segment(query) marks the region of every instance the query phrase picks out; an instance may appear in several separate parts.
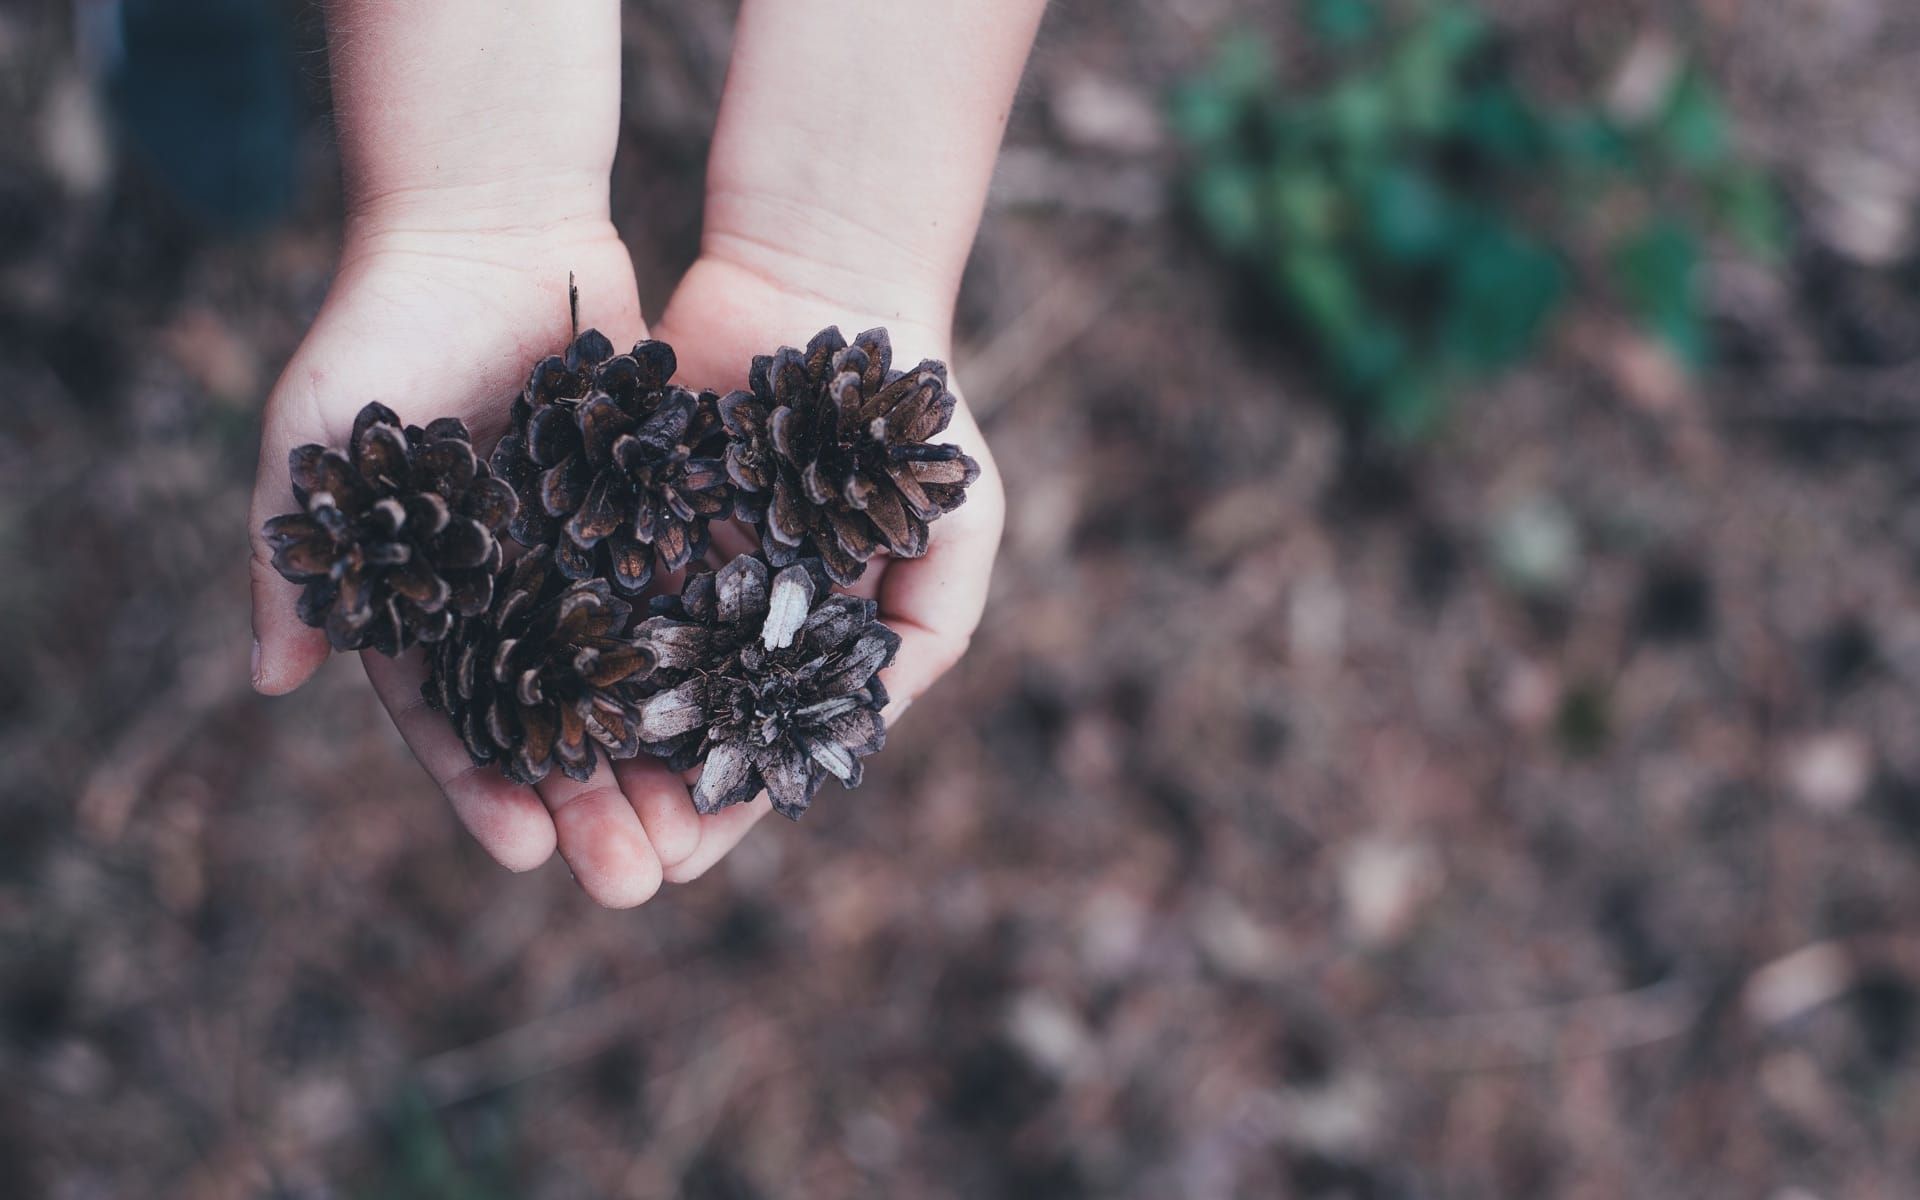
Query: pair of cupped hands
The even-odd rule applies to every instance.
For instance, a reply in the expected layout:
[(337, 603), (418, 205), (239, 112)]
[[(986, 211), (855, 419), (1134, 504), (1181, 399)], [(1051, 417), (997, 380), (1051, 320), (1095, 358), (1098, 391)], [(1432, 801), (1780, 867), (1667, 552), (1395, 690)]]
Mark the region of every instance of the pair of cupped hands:
[[(722, 391), (744, 386), (751, 359), (836, 324), (850, 337), (866, 327), (888, 326), (898, 363), (949, 358), (951, 295), (928, 300), (877, 313), (837, 287), (849, 274), (839, 266), (733, 255), (710, 243), (651, 322), (642, 314), (630, 254), (598, 204), (577, 215), (487, 213), (487, 220), (431, 221), (409, 206), (404, 219), (350, 218), (338, 272), (322, 309), (268, 399), (251, 517), (255, 687), (275, 696), (298, 688), (329, 655), (326, 637), (295, 616), (297, 589), (274, 572), (259, 532), (263, 520), (293, 508), (287, 462), (290, 449), (310, 441), (343, 447), (357, 411), (377, 399), (414, 425), (447, 415), (464, 419), (483, 455), (506, 428), (510, 404), (537, 358), (563, 349), (571, 335), (567, 281), (578, 282), (580, 328), (597, 327), (622, 350), (647, 336), (670, 342), (678, 357), (677, 383)], [(646, 757), (600, 766), (585, 784), (555, 773), (534, 788), (511, 783), (493, 766), (475, 766), (443, 715), (423, 702), (424, 657), (417, 649), (397, 659), (363, 653), (365, 672), (406, 743), (480, 846), (511, 871), (531, 871), (558, 851), (585, 892), (601, 905), (630, 908), (651, 898), (664, 882), (690, 882), (723, 858), (770, 808), (766, 797), (707, 816), (694, 812), (687, 778)], [(963, 398), (945, 436), (982, 464), (965, 506), (933, 525), (930, 551), (920, 560), (875, 559), (854, 590), (879, 601), (881, 616), (903, 639), (896, 661), (885, 675), (891, 720), (962, 656), (980, 615), (1002, 524), (1003, 489), (991, 456)], [(750, 530), (716, 526), (707, 568), (754, 545)], [(677, 573), (654, 586), (677, 589)]]

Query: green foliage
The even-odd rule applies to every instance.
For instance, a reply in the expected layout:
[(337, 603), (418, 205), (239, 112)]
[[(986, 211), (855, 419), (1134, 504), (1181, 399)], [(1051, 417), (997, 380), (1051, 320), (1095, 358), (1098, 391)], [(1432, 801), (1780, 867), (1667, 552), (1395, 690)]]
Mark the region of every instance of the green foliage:
[(1739, 164), (1717, 175), (1710, 183), (1709, 198), (1714, 216), (1746, 254), (1769, 263), (1776, 262), (1783, 256), (1788, 244), (1787, 220), (1780, 194), (1770, 178), (1760, 171)]
[(1563, 696), (1555, 720), (1555, 731), (1564, 750), (1573, 757), (1590, 758), (1603, 752), (1611, 739), (1612, 724), (1606, 691), (1590, 682), (1571, 687)]
[(1710, 171), (1724, 162), (1730, 151), (1724, 111), (1709, 81), (1695, 68), (1681, 74), (1666, 100), (1653, 130), (1660, 146), (1675, 164), (1693, 171)]
[[(1683, 69), (1649, 117), (1629, 127), (1594, 106), (1551, 110), (1525, 93), (1480, 11), (1461, 0), (1304, 0), (1306, 22), (1329, 69), (1309, 84), (1287, 85), (1267, 46), (1247, 36), (1227, 40), (1212, 67), (1173, 97), (1173, 121), (1192, 154), (1185, 198), (1208, 242), (1272, 300), (1330, 382), (1374, 426), (1407, 438), (1429, 430), (1459, 386), (1524, 360), (1577, 283), (1605, 287), (1686, 364), (1701, 366), (1711, 357), (1693, 283), (1705, 240), (1720, 233), (1745, 252), (1769, 260), (1785, 246), (1785, 225), (1776, 193), (1766, 176), (1737, 160), (1719, 95), (1698, 68)], [(1611, 271), (1600, 280), (1582, 280), (1569, 265), (1595, 236), (1610, 242)], [(1602, 211), (1645, 214), (1622, 237), (1600, 232)]]
[(1477, 374), (1496, 370), (1520, 359), (1532, 346), (1544, 321), (1556, 307), (1563, 290), (1563, 268), (1552, 251), (1517, 228), (1493, 218), (1463, 218), (1458, 228), (1439, 316), (1439, 345), (1450, 363)]
[(503, 1181), (509, 1177), (502, 1147), (493, 1147), (482, 1164), (463, 1165), (433, 1110), (418, 1093), (408, 1091), (397, 1100), (387, 1114), (386, 1129), (389, 1153), (381, 1161), (378, 1175), (355, 1190), (366, 1200), (500, 1200), (512, 1191)]
[(1656, 219), (1623, 242), (1615, 252), (1615, 268), (1624, 296), (1641, 318), (1683, 363), (1696, 368), (1704, 363), (1707, 354), (1706, 335), (1693, 296), (1693, 282), (1701, 252), (1694, 234), (1687, 227), (1671, 219)]
[(1352, 44), (1362, 40), (1372, 33), (1379, 18), (1377, 6), (1369, 0), (1308, 0), (1310, 21), (1315, 31), (1329, 42), (1337, 44)]

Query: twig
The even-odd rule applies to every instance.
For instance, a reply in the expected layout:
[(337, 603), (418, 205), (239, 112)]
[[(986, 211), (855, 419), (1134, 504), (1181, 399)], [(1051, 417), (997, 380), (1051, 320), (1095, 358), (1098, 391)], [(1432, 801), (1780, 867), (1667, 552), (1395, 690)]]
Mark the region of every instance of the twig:
[(524, 1081), (553, 1070), (583, 1062), (612, 1048), (633, 1028), (652, 985), (632, 985), (582, 1005), (535, 1019), (474, 1043), (438, 1054), (421, 1062), (415, 1070), (416, 1081), (429, 1103), (439, 1108)]
[(1398, 1059), (1434, 1072), (1455, 1072), (1522, 1067), (1598, 1056), (1657, 1043), (1689, 1032), (1705, 1009), (1705, 999), (1689, 981), (1666, 980), (1643, 988), (1531, 1008), (1448, 1017), (1403, 1019), (1389, 1022), (1386, 1029)]
[(156, 773), (197, 734), (208, 716), (248, 692), (246, 676), (224, 655), (193, 655), (181, 667), (181, 676), (149, 705), (88, 776), (75, 807), (80, 827), (99, 843), (112, 844), (122, 836), (134, 810)]
[[(773, 1023), (764, 1019), (732, 1033), (700, 1051), (677, 1072), (678, 1077), (666, 1101), (651, 1144), (636, 1156), (628, 1171), (624, 1194), (639, 1194), (646, 1175), (655, 1174), (664, 1179), (677, 1180), (712, 1137), (715, 1128), (733, 1096), (739, 1092), (746, 1067), (776, 1038)], [(767, 1081), (764, 1072), (749, 1081), (756, 1084)]]
[[(1686, 979), (1670, 979), (1636, 990), (1523, 1009), (1448, 1017), (1389, 1020), (1385, 1029), (1397, 1059), (1427, 1070), (1445, 1072), (1516, 1068), (1593, 1057), (1645, 1046), (1686, 1034), (1696, 1026), (1707, 1007), (1705, 989)], [(1740, 992), (1747, 1020), (1760, 1030), (1790, 1022), (1839, 997), (1857, 983), (1863, 962), (1920, 978), (1920, 935), (1885, 933), (1808, 944), (1773, 959), (1751, 972)]]

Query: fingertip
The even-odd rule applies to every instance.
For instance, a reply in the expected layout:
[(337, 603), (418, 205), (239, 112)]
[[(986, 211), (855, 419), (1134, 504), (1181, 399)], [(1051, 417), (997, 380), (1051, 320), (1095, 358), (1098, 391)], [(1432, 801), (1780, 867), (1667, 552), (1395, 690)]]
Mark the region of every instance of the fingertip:
[(649, 900), (660, 888), (664, 873), (657, 857), (623, 794), (616, 787), (573, 784), (543, 785), (543, 797), (551, 811), (559, 852), (582, 888), (600, 906), (615, 909), (633, 908)]
[(461, 824), (491, 858), (516, 875), (537, 869), (551, 858), (558, 844), (553, 821), (544, 804), (530, 790), (505, 780), (492, 765), (467, 767), (442, 784), (442, 791)]
[(698, 849), (701, 837), (701, 823), (693, 809), (685, 782), (654, 758), (636, 758), (615, 763), (616, 777), (639, 818), (655, 853), (663, 868), (670, 869), (691, 857)]
[(613, 880), (601, 882), (598, 886), (585, 889), (590, 898), (601, 907), (616, 911), (638, 908), (655, 897), (663, 883), (663, 871), (655, 859), (648, 870), (632, 872)]
[(259, 694), (274, 696), (286, 694), (301, 686), (326, 660), (331, 652), (324, 632), (302, 624), (294, 614), (295, 589), (257, 555), (250, 558), (253, 641), (250, 682)]
[(330, 649), (323, 633), (302, 628), (300, 633), (256, 636), (252, 662), (252, 685), (261, 695), (276, 696), (290, 693), (305, 683), (329, 657)]
[(772, 810), (770, 801), (764, 792), (749, 804), (737, 805), (700, 818), (700, 840), (695, 852), (686, 859), (663, 871), (665, 881), (677, 884), (689, 883), (701, 877), (732, 850), (758, 822)]
[(512, 873), (522, 874), (538, 869), (551, 859), (557, 847), (557, 835), (552, 821), (541, 804), (533, 803), (530, 807), (539, 811), (522, 811), (519, 807), (496, 802), (472, 814), (471, 819), (463, 813), (463, 822), (480, 845), (496, 862)]
[(894, 720), (962, 659), (971, 645), (971, 633), (946, 633), (930, 629), (911, 619), (897, 616), (884, 618), (902, 640), (893, 663), (880, 674), (891, 698), (887, 712), (889, 721)]
[(439, 787), (460, 823), (490, 857), (511, 872), (522, 873), (541, 867), (556, 851), (556, 833), (547, 807), (532, 789), (508, 780), (494, 763), (475, 763), (444, 714), (429, 708), (420, 692), (425, 670), (417, 651), (395, 660), (371, 651), (360, 655), (364, 671), (405, 741)]
[(553, 856), (556, 844), (550, 833), (542, 845), (530, 843), (524, 847), (491, 849), (489, 853), (497, 863), (513, 874), (525, 874), (544, 866)]
[(690, 858), (663, 869), (663, 876), (666, 882), (678, 885), (692, 882), (703, 876), (713, 862)]

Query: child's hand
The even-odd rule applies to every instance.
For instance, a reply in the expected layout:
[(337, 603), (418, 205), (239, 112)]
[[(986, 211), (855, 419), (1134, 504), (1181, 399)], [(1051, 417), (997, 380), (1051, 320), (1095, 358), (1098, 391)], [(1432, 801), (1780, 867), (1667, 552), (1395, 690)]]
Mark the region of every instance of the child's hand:
[[(522, 387), (529, 364), (569, 339), (568, 271), (578, 276), (583, 319), (625, 345), (644, 336), (628, 253), (608, 224), (592, 222), (553, 229), (375, 235), (350, 249), (321, 314), (279, 381), (265, 411), (260, 469), (252, 510), (256, 684), (263, 692), (285, 693), (306, 680), (328, 655), (327, 639), (295, 616), (296, 588), (275, 573), (258, 530), (264, 519), (292, 508), (287, 451), (308, 441), (342, 446), (363, 403), (379, 399), (412, 424), (450, 415), (466, 420), (479, 446), (489, 447), (506, 425), (509, 399)], [(534, 789), (510, 783), (493, 767), (475, 767), (443, 715), (423, 707), (423, 656), (416, 650), (394, 661), (370, 652), (362, 656), (368, 676), (403, 736), (477, 840), (498, 861), (516, 871), (539, 866), (558, 848), (585, 890), (599, 903), (623, 907), (645, 901), (660, 885), (663, 868), (695, 853), (702, 837), (684, 783), (655, 761), (622, 763), (617, 777), (604, 767), (585, 785), (555, 774)]]
[[(629, 255), (610, 225), (607, 186), (621, 116), (618, 0), (586, 0), (559, 6), (516, 0), (477, 5), (441, 0), (396, 5), (370, 0), (331, 0), (327, 7), (336, 116), (348, 207), (342, 264), (324, 308), (269, 399), (252, 513), (256, 686), (273, 694), (297, 688), (325, 659), (328, 643), (295, 616), (295, 589), (272, 570), (258, 531), (263, 520), (292, 508), (286, 456), (307, 441), (343, 446), (360, 407), (377, 399), (414, 424), (449, 415), (464, 418), (483, 451), (498, 438), (532, 363), (569, 340), (568, 275), (578, 276), (582, 322), (627, 345), (645, 336)], [(364, 654), (366, 671), (405, 739), (483, 848), (510, 869), (531, 869), (559, 849), (587, 893), (606, 906), (638, 905), (658, 888), (664, 867), (694, 855), (703, 836), (684, 783), (658, 763), (639, 760), (600, 770), (584, 785), (557, 774), (534, 789), (512, 784), (493, 767), (475, 767), (443, 715), (424, 707), (422, 655), (417, 651), (396, 660)]]
[[(618, 0), (575, 3), (331, 0), (327, 7), (336, 120), (348, 201), (347, 250), (325, 307), (269, 399), (252, 514), (256, 687), (273, 694), (297, 688), (327, 656), (326, 639), (295, 616), (295, 589), (272, 570), (259, 525), (292, 507), (287, 452), (308, 441), (342, 446), (362, 405), (376, 399), (415, 424), (450, 414), (465, 419), (481, 449), (497, 439), (531, 362), (568, 341), (566, 276), (578, 275), (582, 321), (623, 346), (645, 336), (630, 261), (608, 219), (607, 185), (620, 121)], [(712, 156), (703, 255), (677, 291), (655, 335), (675, 344), (683, 384), (721, 389), (741, 385), (752, 357), (837, 323), (848, 334), (885, 324), (899, 359), (948, 358), (952, 307), (1009, 103), (1045, 0), (984, 0), (979, 7), (910, 0), (879, 6), (847, 0), (746, 0)], [(665, 879), (688, 880), (708, 869), (767, 809), (765, 798), (700, 818), (681, 779), (647, 758), (605, 765), (584, 785), (556, 776), (528, 789), (471, 762), (447, 721), (422, 703), (419, 651), (397, 660), (363, 655), (368, 675), (403, 735), (479, 842), (507, 867), (530, 870), (558, 848), (585, 890), (602, 905), (638, 905)], [(930, 552), (916, 561), (874, 561), (860, 582), (904, 641), (887, 678), (895, 715), (962, 655), (980, 616), (1003, 517), (1000, 477), (963, 400), (947, 432), (983, 469), (964, 506), (933, 525)], [(941, 47), (940, 55), (873, 55), (874, 45)], [(716, 530), (717, 550), (745, 549), (746, 533)]]
[[(984, 606), (1002, 527), (1004, 499), (1000, 474), (962, 395), (949, 428), (936, 440), (955, 443), (980, 464), (981, 473), (962, 506), (931, 524), (931, 545), (925, 557), (903, 560), (877, 555), (852, 591), (879, 600), (881, 619), (903, 638), (894, 663), (882, 676), (892, 700), (884, 716), (891, 723), (965, 653)], [(921, 312), (865, 313), (803, 289), (791, 289), (716, 257), (699, 260), (679, 285), (654, 328), (654, 335), (675, 346), (680, 384), (723, 391), (744, 386), (751, 359), (783, 345), (803, 346), (822, 327), (838, 324), (847, 338), (875, 325), (888, 327), (897, 365), (909, 365), (924, 358), (950, 359), (943, 303), (929, 302)], [(703, 818), (698, 850), (665, 870), (667, 879), (677, 882), (695, 878), (723, 856), (770, 807), (764, 794), (752, 802)], [(726, 558), (756, 545), (751, 533), (736, 525), (713, 529), (715, 553)]]
[[(387, 238), (350, 254), (321, 314), (268, 401), (253, 512), (257, 686), (269, 693), (287, 692), (306, 680), (328, 656), (326, 638), (294, 616), (295, 587), (275, 573), (257, 529), (267, 518), (292, 507), (286, 452), (304, 442), (344, 445), (355, 414), (368, 399), (382, 400), (413, 424), (450, 414), (465, 420), (482, 448), (496, 440), (529, 363), (569, 338), (565, 273), (570, 266), (581, 284), (582, 319), (623, 346), (645, 336), (625, 248), (608, 228), (552, 240), (516, 232)], [(365, 653), (366, 672), (401, 733), (476, 839), (502, 864), (519, 871), (540, 865), (558, 848), (587, 892), (603, 905), (627, 906), (647, 900), (662, 882), (695, 879), (723, 857), (769, 808), (765, 798), (706, 817), (695, 815), (684, 782), (650, 758), (621, 762), (583, 785), (556, 774), (534, 789), (511, 783), (490, 767), (475, 768), (442, 715), (422, 706), (422, 655), (416, 650), (395, 661)], [(932, 546), (924, 559), (873, 561), (855, 590), (880, 600), (883, 618), (904, 640), (887, 676), (891, 720), (963, 655), (980, 615), (999, 538), (1003, 507), (999, 474), (963, 400), (946, 435), (982, 465), (965, 505), (933, 525)], [(888, 325), (901, 361), (948, 357), (945, 335), (920, 320), (855, 313), (819, 299), (799, 298), (722, 262), (702, 261), (687, 275), (654, 334), (676, 345), (681, 383), (719, 389), (741, 386), (751, 357), (782, 344), (802, 344), (825, 324)], [(714, 530), (716, 550), (726, 556), (752, 546), (751, 535), (738, 527)]]

